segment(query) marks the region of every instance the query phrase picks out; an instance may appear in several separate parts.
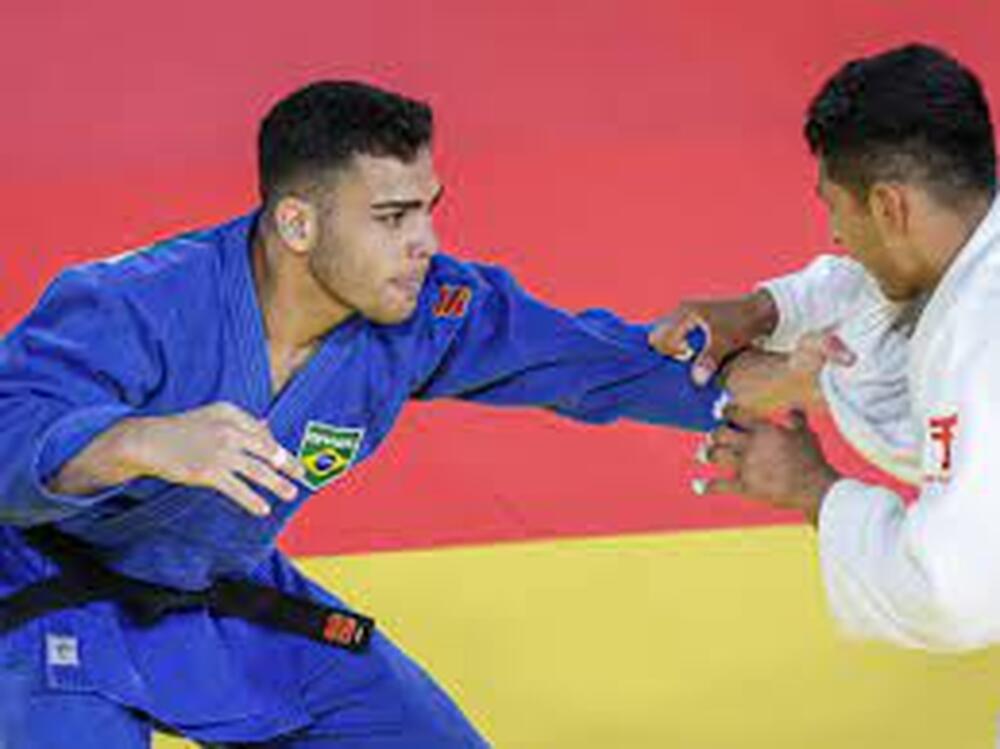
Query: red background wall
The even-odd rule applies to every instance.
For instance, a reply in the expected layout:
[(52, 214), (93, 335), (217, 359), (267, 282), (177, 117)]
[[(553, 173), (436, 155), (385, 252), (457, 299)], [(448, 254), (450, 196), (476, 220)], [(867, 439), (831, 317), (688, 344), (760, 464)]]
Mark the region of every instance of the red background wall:
[[(1000, 9), (990, 2), (814, 3), (780, 0), (757, 2), (426, 2), (402, 1), (250, 3), (19, 2), (0, 8), (0, 226), (2, 230), (0, 328), (8, 327), (29, 307), (51, 275), (67, 263), (147, 243), (177, 230), (212, 223), (253, 206), (255, 124), (272, 101), (316, 77), (359, 76), (430, 100), (437, 110), (439, 166), (449, 190), (440, 223), (446, 246), (462, 254), (504, 263), (531, 289), (566, 307), (609, 306), (638, 319), (664, 313), (685, 295), (727, 293), (801, 263), (826, 244), (824, 222), (813, 194), (814, 168), (799, 134), (805, 103), (827, 74), (850, 57), (914, 39), (943, 44), (976, 69), (993, 95), (1000, 83), (1000, 58), (993, 39)], [(686, 489), (693, 438), (642, 426), (580, 427), (539, 413), (494, 411), (443, 403), (412, 407), (382, 453), (315, 500), (285, 539), (291, 551), (317, 553), (575, 534), (580, 535), (792, 521), (737, 500), (698, 500)]]

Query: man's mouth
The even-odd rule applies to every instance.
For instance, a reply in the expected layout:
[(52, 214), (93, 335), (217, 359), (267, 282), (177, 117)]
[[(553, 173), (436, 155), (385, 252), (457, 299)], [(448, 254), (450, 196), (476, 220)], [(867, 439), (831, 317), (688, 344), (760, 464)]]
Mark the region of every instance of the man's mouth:
[(407, 274), (409, 275), (400, 276), (393, 279), (391, 282), (407, 296), (414, 298), (418, 296), (423, 286), (425, 278), (424, 274)]

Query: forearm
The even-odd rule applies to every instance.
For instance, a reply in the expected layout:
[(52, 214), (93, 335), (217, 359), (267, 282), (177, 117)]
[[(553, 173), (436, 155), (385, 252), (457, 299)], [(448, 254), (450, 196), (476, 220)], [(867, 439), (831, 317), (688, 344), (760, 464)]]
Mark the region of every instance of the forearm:
[(749, 349), (728, 361), (721, 374), (721, 383), (730, 393), (735, 404), (754, 412), (764, 414), (786, 407), (813, 408), (824, 404), (822, 391), (812, 373), (798, 370), (791, 366), (790, 355), (770, 352), (757, 349)]
[(763, 287), (748, 294), (744, 297), (748, 326), (753, 332), (753, 338), (763, 338), (771, 335), (779, 323), (779, 308), (773, 294), (767, 289)]
[(99, 436), (108, 432), (117, 424), (131, 416), (129, 407), (119, 405), (96, 406), (67, 410), (58, 401), (0, 395), (0, 454), (5, 458), (0, 463), (0, 523), (18, 526), (28, 526), (56, 521), (72, 515), (113, 494), (115, 489), (73, 494), (61, 494), (52, 487), (52, 478)]
[(578, 378), (589, 385), (554, 401), (551, 408), (562, 415), (575, 420), (591, 423), (606, 423), (620, 419), (673, 427), (694, 431), (709, 431), (721, 424), (722, 410), (730, 397), (714, 383), (702, 388), (692, 384), (688, 367), (682, 363), (664, 359), (641, 372), (623, 373), (613, 378)]
[(629, 323), (606, 310), (590, 310), (575, 315), (509, 291), (484, 298), (481, 308), (474, 309), (433, 369), (413, 391), (412, 396), (419, 399), (450, 397), (491, 405), (546, 407), (570, 418), (591, 423), (606, 423), (621, 418), (703, 431), (718, 424), (713, 414), (721, 395), (715, 384), (702, 389), (691, 382), (690, 364), (665, 357), (649, 347), (647, 326)]
[(121, 485), (143, 475), (146, 462), (143, 457), (145, 453), (143, 437), (149, 418), (125, 418), (96, 437), (78, 453), (67, 461), (47, 482), (46, 488), (55, 494), (71, 496), (84, 496), (96, 494), (109, 488)]

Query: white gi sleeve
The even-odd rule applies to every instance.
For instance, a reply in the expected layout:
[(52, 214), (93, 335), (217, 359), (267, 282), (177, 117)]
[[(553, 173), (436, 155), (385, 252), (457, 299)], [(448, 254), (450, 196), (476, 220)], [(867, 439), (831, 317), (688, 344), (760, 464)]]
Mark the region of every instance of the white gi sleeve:
[(919, 483), (920, 473), (907, 376), (908, 368), (908, 342), (906, 333), (895, 325), (902, 308), (884, 297), (875, 281), (859, 263), (847, 257), (822, 254), (803, 270), (759, 284), (771, 294), (778, 309), (778, 326), (763, 344), (766, 349), (781, 352), (792, 351), (802, 335), (834, 327), (838, 335), (857, 356), (854, 366), (827, 365), (821, 373), (820, 384), (827, 404), (840, 433), (862, 456), (883, 470), (908, 483)]
[(805, 268), (797, 272), (763, 282), (759, 286), (771, 294), (778, 310), (778, 322), (776, 328), (762, 343), (766, 349), (778, 352), (788, 352), (794, 349), (800, 337), (805, 333), (822, 330), (843, 320), (865, 288), (872, 282), (863, 267), (855, 261), (844, 256), (820, 255)]
[(1000, 441), (1000, 344), (983, 334), (975, 346), (967, 346), (960, 356), (955, 348), (935, 354), (936, 371), (927, 373), (933, 382), (922, 383), (930, 390), (921, 418), (925, 432), (922, 459), (923, 483), (918, 503), (908, 510), (892, 491), (851, 480), (839, 481), (826, 495), (819, 520), (819, 554), (828, 601), (834, 617), (853, 635), (889, 641), (907, 647), (944, 651), (975, 649), (1000, 641), (1000, 464), (995, 453)]

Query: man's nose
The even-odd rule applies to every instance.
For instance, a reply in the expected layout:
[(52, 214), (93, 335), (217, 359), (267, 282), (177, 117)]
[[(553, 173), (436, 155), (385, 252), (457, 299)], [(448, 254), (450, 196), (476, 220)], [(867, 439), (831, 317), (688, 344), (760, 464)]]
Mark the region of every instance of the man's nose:
[(408, 247), (408, 253), (412, 256), (418, 259), (426, 259), (437, 253), (439, 248), (439, 240), (433, 222), (429, 216), (420, 225), (411, 238)]

